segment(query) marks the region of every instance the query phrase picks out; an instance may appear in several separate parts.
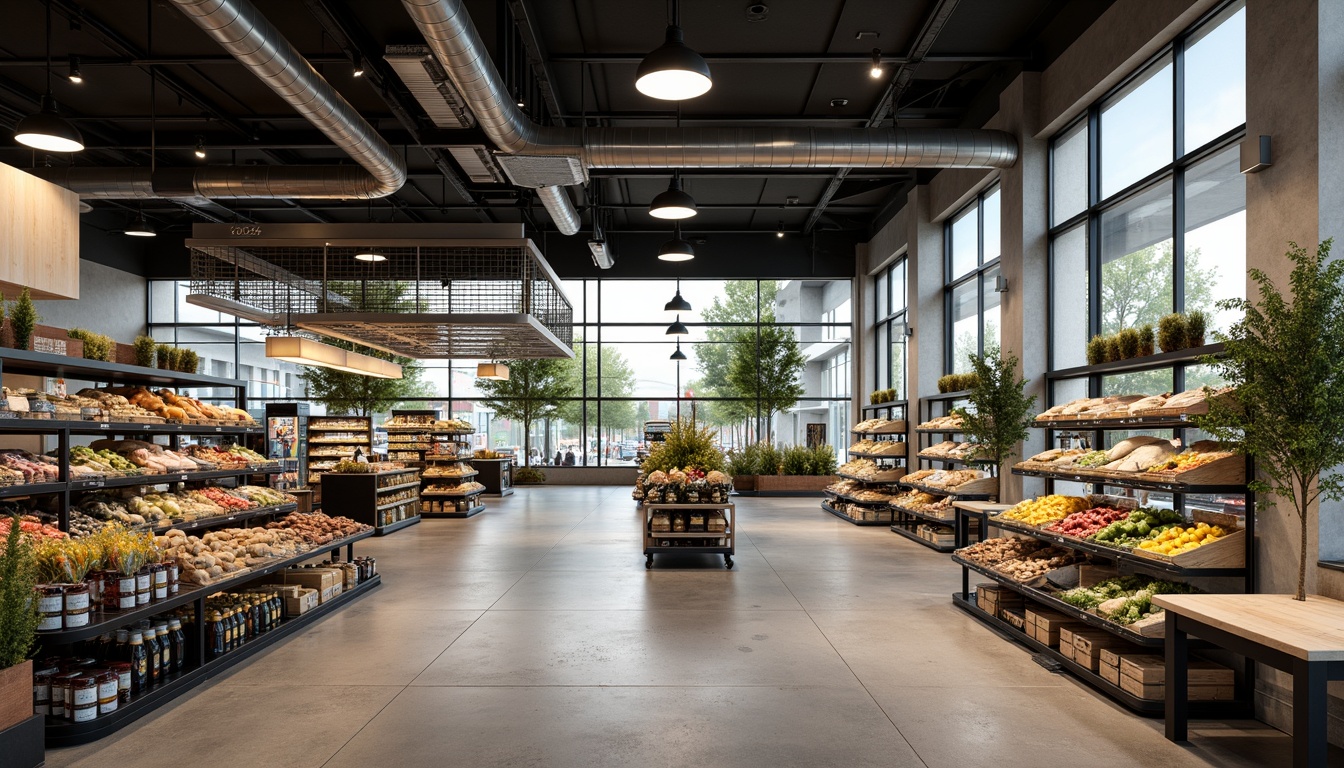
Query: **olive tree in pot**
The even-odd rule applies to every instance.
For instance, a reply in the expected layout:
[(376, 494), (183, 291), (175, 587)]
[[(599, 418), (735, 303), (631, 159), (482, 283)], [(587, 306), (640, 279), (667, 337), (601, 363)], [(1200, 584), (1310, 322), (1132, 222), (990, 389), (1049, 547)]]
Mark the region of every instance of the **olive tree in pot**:
[(1235, 388), (1234, 398), (1208, 398), (1209, 413), (1194, 418), (1194, 424), (1220, 441), (1238, 445), (1241, 452), (1255, 459), (1257, 476), (1250, 484), (1262, 507), (1269, 506), (1265, 493), (1292, 504), (1300, 525), (1299, 569), (1295, 599), (1305, 601), (1309, 527), (1318, 501), (1344, 499), (1344, 475), (1329, 471), (1344, 463), (1344, 313), (1344, 260), (1329, 261), (1332, 240), (1326, 240), (1312, 253), (1292, 242), (1286, 256), (1294, 266), (1289, 280), (1291, 295), (1286, 296), (1262, 270), (1249, 270), (1250, 278), (1258, 285), (1259, 299), (1229, 299), (1218, 303), (1219, 309), (1243, 313), (1243, 318), (1216, 337), (1224, 344), (1224, 355), (1203, 361), (1215, 367), (1228, 385)]
[(989, 346), (983, 355), (968, 355), (976, 378), (969, 388), (969, 406), (954, 409), (962, 418), (964, 435), (976, 446), (972, 454), (978, 460), (989, 465), (995, 476), (1000, 478), (999, 493), (1001, 498), (1002, 486), (1002, 468), (1005, 462), (1016, 453), (1018, 444), (1028, 438), (1036, 397), (1024, 395), (1027, 380), (1018, 378), (1019, 359), (1014, 355), (1003, 356), (997, 347)]
[(38, 623), (36, 592), (36, 561), (31, 544), (22, 536), (19, 518), (10, 519), (10, 527), (0, 551), (0, 732), (31, 717), (33, 713), (32, 700), (33, 667), (28, 655), (32, 648)]

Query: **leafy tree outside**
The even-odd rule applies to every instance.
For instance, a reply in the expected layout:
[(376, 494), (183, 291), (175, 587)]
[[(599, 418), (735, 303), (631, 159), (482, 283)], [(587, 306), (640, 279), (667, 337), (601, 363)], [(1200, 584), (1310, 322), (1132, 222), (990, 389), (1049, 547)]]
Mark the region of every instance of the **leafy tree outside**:
[(775, 414), (793, 407), (806, 391), (799, 378), (806, 366), (806, 361), (790, 327), (763, 325), (754, 330), (739, 330), (739, 338), (729, 363), (728, 382), (739, 396), (758, 403), (768, 431), (766, 440), (773, 440), (773, 418)]
[[(630, 400), (612, 400), (632, 396), (634, 391), (635, 373), (619, 349), (608, 345), (584, 344), (581, 336), (574, 340), (575, 349), (583, 351), (566, 364), (565, 377), (574, 397), (597, 397), (599, 390), (599, 359), (601, 364), (600, 387), (602, 399), (598, 408), (589, 410), (590, 426), (597, 427), (593, 420), (599, 417), (606, 440), (610, 443), (619, 431), (641, 429), (643, 421), (638, 418), (637, 409), (639, 404)], [(559, 418), (573, 425), (583, 425), (583, 401), (562, 402), (556, 414)]]
[(507, 361), (511, 376), (506, 380), (478, 380), (477, 385), (483, 396), (482, 404), (492, 409), (501, 417), (521, 422), (523, 428), (523, 463), (530, 460), (532, 426), (540, 421), (556, 417), (563, 401), (574, 394), (568, 374), (570, 360), (553, 358)]
[(328, 413), (335, 415), (354, 415), (367, 417), (390, 410), (406, 400), (433, 396), (433, 387), (421, 379), (422, 367), (417, 361), (363, 348), (341, 340), (325, 340), (331, 345), (399, 363), (402, 367), (403, 379), (379, 378), (325, 368), (305, 366), (299, 377), (306, 385), (310, 397), (326, 406)]

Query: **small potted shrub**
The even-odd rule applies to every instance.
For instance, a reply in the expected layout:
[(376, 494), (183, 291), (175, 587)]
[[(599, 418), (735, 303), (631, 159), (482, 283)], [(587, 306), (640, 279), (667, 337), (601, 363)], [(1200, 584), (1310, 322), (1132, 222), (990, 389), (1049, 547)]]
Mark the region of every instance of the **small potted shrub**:
[(169, 345), (165, 344), (159, 344), (156, 348), (156, 367), (163, 370), (171, 370), (171, 354), (174, 348)]
[(1144, 357), (1153, 355), (1155, 352), (1155, 346), (1156, 342), (1154, 328), (1149, 324), (1145, 324), (1138, 329), (1140, 341), (1139, 356)]
[(37, 323), (41, 320), (32, 301), (29, 289), (25, 287), (10, 311), (10, 322), (12, 333), (12, 343), (14, 348), (25, 350), (30, 348)]
[(1157, 336), (1158, 343), (1163, 352), (1171, 352), (1180, 350), (1188, 347), (1186, 322), (1184, 317), (1176, 313), (1172, 313), (1163, 316), (1159, 321)]
[(1088, 342), (1086, 348), (1086, 357), (1088, 365), (1098, 365), (1106, 362), (1107, 348), (1107, 340), (1105, 336), (1099, 335), (1094, 335)]
[(144, 367), (155, 367), (157, 360), (157, 346), (155, 340), (149, 336), (142, 335), (136, 337), (133, 344), (135, 361), (136, 365)]
[(1191, 348), (1204, 346), (1208, 323), (1208, 315), (1204, 311), (1196, 310), (1187, 313), (1185, 317), (1186, 329), (1186, 345)]
[(526, 484), (540, 484), (545, 482), (546, 478), (545, 474), (541, 469), (533, 467), (520, 467), (513, 470), (513, 482), (515, 485)]
[(3, 549), (0, 549), (0, 732), (32, 716), (33, 663), (28, 657), (33, 645), (39, 618), (36, 599), (37, 567), (32, 544), (22, 536), (19, 517), (10, 518)]
[(1131, 328), (1127, 328), (1117, 333), (1117, 342), (1122, 360), (1128, 360), (1139, 356), (1141, 341), (1139, 332), (1135, 329)]
[(1115, 362), (1123, 360), (1122, 352), (1119, 340), (1118, 335), (1111, 335), (1106, 338), (1106, 362)]

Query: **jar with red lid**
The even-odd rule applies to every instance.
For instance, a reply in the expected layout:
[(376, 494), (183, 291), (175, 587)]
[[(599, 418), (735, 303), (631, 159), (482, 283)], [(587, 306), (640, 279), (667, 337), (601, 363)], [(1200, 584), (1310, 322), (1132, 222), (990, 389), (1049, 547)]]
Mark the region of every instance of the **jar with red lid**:
[(51, 682), (51, 697), (50, 702), (51, 710), (50, 714), (54, 717), (68, 719), (69, 717), (67, 706), (70, 695), (71, 681), (82, 673), (70, 672), (65, 672), (53, 676)]
[(90, 622), (90, 589), (87, 583), (58, 585), (63, 588), (64, 606), (64, 628), (69, 629), (87, 626)]
[(95, 676), (84, 674), (71, 679), (70, 683), (69, 712), (69, 719), (76, 723), (87, 722), (96, 718), (98, 713), (98, 681)]
[(151, 600), (153, 576), (152, 570), (146, 565), (136, 573), (136, 584), (135, 593), (137, 606), (148, 604)]
[(64, 591), (59, 585), (49, 584), (41, 584), (36, 586), (38, 608), (40, 615), (37, 630), (42, 631), (54, 631), (62, 629), (64, 620)]
[(114, 662), (108, 665), (110, 669), (117, 677), (117, 691), (118, 699), (121, 704), (129, 703), (131, 696), (131, 685), (132, 665), (128, 662)]

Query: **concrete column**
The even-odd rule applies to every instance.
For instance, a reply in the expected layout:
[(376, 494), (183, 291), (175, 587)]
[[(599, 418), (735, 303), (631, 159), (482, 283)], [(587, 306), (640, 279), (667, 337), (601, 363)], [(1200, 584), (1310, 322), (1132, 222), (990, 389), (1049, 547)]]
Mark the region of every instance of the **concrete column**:
[(907, 349), (908, 367), (907, 377), (911, 419), (916, 421), (920, 418), (917, 403), (919, 397), (938, 393), (937, 381), (944, 373), (944, 305), (943, 232), (941, 223), (931, 221), (928, 186), (919, 185), (911, 192), (908, 199), (907, 293), (909, 304), (908, 317), (914, 332)]

